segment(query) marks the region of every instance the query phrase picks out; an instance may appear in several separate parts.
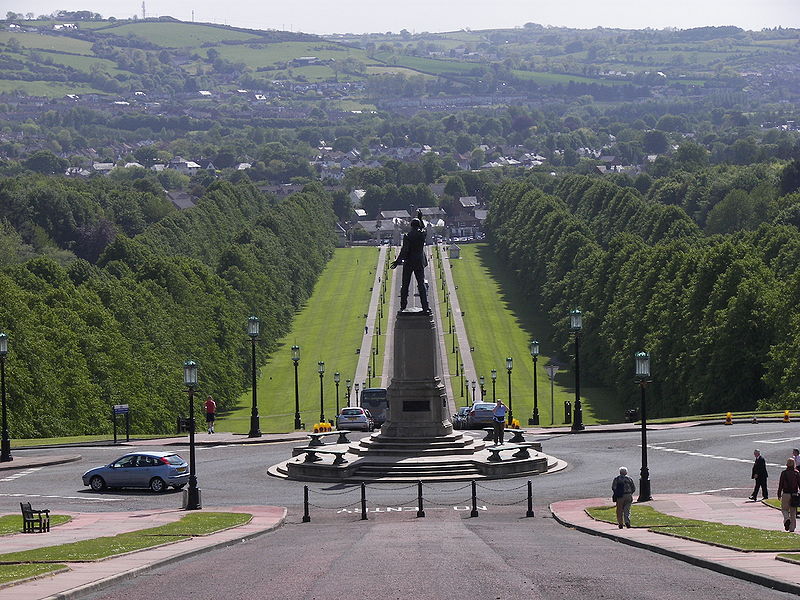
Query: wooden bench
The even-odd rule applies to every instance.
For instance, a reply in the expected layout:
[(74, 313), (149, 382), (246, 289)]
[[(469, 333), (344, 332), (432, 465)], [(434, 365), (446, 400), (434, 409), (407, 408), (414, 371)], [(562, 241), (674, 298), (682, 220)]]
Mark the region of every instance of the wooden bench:
[(23, 521), (23, 533), (50, 532), (50, 511), (46, 509), (44, 510), (38, 510), (32, 509), (30, 503), (20, 503)]
[(318, 462), (323, 459), (318, 454), (329, 454), (334, 456), (333, 465), (337, 465), (346, 464), (348, 461), (344, 458), (344, 454), (346, 454), (347, 450), (336, 450), (320, 448), (302, 448), (304, 449), (299, 449), (301, 453), (305, 454), (304, 462), (309, 463)]
[(307, 434), (310, 439), (309, 446), (314, 447), (324, 446), (323, 437), (333, 435), (338, 435), (337, 444), (348, 444), (350, 443), (347, 437), (349, 431), (345, 430), (334, 430), (329, 432), (313, 433), (309, 433)]
[(526, 444), (504, 444), (487, 447), (487, 449), (490, 453), (488, 460), (490, 462), (501, 462), (500, 452), (514, 450), (513, 458), (524, 459), (530, 458), (529, 450), (533, 444), (524, 443)]
[[(524, 434), (526, 433), (525, 430), (520, 429), (504, 428), (504, 433), (507, 432), (513, 433), (513, 436), (510, 441), (512, 443), (520, 443), (525, 442)], [(483, 439), (483, 441), (492, 441), (494, 437), (494, 427), (487, 427), (483, 429), (486, 431), (486, 435)]]

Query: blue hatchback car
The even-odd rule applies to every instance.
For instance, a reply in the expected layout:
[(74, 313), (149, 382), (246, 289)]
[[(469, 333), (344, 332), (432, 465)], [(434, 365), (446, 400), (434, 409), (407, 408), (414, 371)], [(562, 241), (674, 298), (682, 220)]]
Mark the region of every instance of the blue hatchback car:
[(187, 462), (175, 452), (137, 452), (127, 454), (107, 465), (91, 469), (82, 475), (83, 484), (95, 491), (101, 491), (107, 488), (148, 488), (155, 492), (165, 492), (170, 485), (176, 489), (181, 489), (187, 484), (189, 477), (189, 467)]

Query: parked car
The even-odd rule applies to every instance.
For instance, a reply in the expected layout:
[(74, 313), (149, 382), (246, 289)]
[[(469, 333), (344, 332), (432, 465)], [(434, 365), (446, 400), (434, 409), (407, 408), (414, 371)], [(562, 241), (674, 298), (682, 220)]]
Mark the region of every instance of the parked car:
[(369, 411), (361, 407), (348, 407), (342, 409), (336, 419), (337, 429), (348, 429), (368, 431), (374, 431), (375, 423)]
[(82, 475), (83, 484), (95, 491), (101, 491), (107, 488), (148, 488), (155, 492), (165, 492), (170, 485), (176, 489), (181, 489), (187, 484), (189, 477), (189, 465), (184, 459), (174, 452), (137, 452), (127, 454), (107, 465), (91, 469)]
[(471, 408), (467, 406), (462, 406), (464, 407), (459, 407), (458, 411), (452, 415), (452, 422), (454, 429), (465, 429), (467, 425), (467, 419), (469, 412)]
[(492, 425), (493, 421), (493, 412), (495, 404), (488, 402), (475, 402), (470, 409), (466, 421), (466, 428), (478, 428)]

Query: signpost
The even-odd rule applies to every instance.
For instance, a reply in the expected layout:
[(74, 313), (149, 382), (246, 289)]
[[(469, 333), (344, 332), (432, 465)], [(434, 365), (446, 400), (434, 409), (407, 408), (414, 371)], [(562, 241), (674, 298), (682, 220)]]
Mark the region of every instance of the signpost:
[(130, 419), (129, 404), (118, 404), (113, 406), (112, 411), (112, 417), (114, 441), (115, 445), (117, 442), (117, 415), (125, 415), (125, 420), (126, 442), (130, 442)]

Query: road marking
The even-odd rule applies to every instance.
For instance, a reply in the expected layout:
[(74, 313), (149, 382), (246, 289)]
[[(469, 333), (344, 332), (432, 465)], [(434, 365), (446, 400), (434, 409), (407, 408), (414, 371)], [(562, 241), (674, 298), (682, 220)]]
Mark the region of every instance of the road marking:
[(785, 438), (778, 438), (770, 440), (754, 440), (755, 443), (770, 444), (781, 444), (790, 442), (800, 440), (800, 437), (789, 437)]
[(673, 444), (691, 442), (695, 441), (704, 440), (704, 438), (692, 438), (692, 439), (664, 442), (660, 442), (658, 443), (662, 445), (669, 444)]
[(0, 479), (0, 482), (9, 482), (25, 476), (40, 470), (44, 467), (37, 467), (25, 469), (8, 476), (4, 478)]
[(749, 489), (750, 488), (732, 487), (726, 487), (724, 488), (715, 489), (693, 492), (689, 492), (689, 495), (696, 495), (705, 494), (724, 491)]
[(23, 493), (0, 493), (0, 497), (47, 498), (55, 499), (78, 500), (92, 502), (120, 502), (125, 500), (125, 498), (104, 498), (86, 497), (68, 496), (50, 495)]
[(748, 436), (761, 435), (781, 433), (784, 430), (780, 430), (778, 431), (769, 431), (753, 432), (741, 434), (732, 434), (728, 437), (743, 437)]
[[(366, 513), (381, 513), (404, 512), (417, 512), (419, 507), (411, 506), (399, 506), (397, 507), (381, 507), (367, 508)], [(455, 505), (451, 507), (425, 506), (425, 510), (451, 510), (462, 512), (467, 511), (471, 511), (471, 507), (464, 505)], [(336, 514), (360, 514), (362, 511), (358, 508), (352, 509), (343, 508), (336, 510)], [(475, 509), (482, 511), (488, 511), (487, 505), (477, 505)]]
[[(730, 461), (744, 463), (752, 463), (754, 459), (747, 459), (725, 456), (721, 456), (684, 450), (653, 445), (648, 444), (648, 448), (668, 452), (698, 457)], [(765, 463), (769, 466), (778, 467), (784, 467), (784, 464), (772, 463)]]

